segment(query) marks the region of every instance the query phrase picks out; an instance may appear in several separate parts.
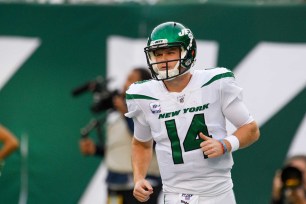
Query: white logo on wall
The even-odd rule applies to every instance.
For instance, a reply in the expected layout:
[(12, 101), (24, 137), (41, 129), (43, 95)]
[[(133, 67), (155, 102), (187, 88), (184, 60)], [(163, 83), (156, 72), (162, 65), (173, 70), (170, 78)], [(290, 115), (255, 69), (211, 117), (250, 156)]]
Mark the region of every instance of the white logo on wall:
[(33, 53), (39, 46), (41, 41), (37, 38), (18, 37), (0, 36), (0, 63), (1, 61), (0, 70), (0, 90), (3, 88), (6, 83), (23, 64)]

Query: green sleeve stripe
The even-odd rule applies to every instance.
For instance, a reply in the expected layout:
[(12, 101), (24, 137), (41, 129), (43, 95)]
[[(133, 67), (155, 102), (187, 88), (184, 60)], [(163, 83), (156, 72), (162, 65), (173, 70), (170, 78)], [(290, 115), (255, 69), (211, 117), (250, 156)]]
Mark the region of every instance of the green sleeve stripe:
[(154, 100), (158, 100), (158, 99), (151, 97), (143, 95), (137, 94), (126, 94), (126, 98), (127, 100), (136, 99), (141, 99)]
[(219, 74), (210, 79), (208, 82), (203, 85), (202, 86), (201, 88), (210, 84), (213, 82), (222, 78), (230, 77), (234, 77), (234, 74), (231, 72), (227, 72), (225, 73)]

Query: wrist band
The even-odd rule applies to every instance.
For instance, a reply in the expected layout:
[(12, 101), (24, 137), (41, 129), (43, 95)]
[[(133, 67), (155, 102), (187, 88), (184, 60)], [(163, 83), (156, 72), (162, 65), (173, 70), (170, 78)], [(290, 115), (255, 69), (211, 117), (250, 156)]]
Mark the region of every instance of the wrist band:
[(221, 143), (223, 151), (223, 153), (224, 155), (227, 151), (228, 153), (228, 150), (226, 146), (226, 145), (222, 139), (220, 139), (219, 142)]
[(240, 143), (237, 137), (233, 135), (230, 135), (225, 138), (224, 139), (228, 141), (231, 145), (231, 152), (233, 152), (239, 149)]

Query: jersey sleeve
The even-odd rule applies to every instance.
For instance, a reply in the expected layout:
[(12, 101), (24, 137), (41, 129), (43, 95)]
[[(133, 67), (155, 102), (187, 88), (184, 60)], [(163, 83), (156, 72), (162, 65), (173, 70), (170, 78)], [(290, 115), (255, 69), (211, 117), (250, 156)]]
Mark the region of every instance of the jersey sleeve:
[(234, 77), (227, 77), (227, 78), (222, 79), (220, 84), (221, 96), (222, 111), (227, 119), (237, 128), (249, 123), (253, 121), (254, 120), (249, 111), (243, 102), (242, 92), (242, 88), (238, 85)]
[[(134, 125), (134, 137), (138, 140), (142, 142), (145, 142), (151, 140), (152, 138), (150, 127), (145, 117), (145, 113), (144, 112), (141, 108), (141, 104), (138, 103), (137, 100), (133, 99), (126, 99), (126, 103), (127, 105), (128, 111), (125, 115), (126, 117), (131, 118), (133, 119)], [(131, 94), (131, 92), (129, 91), (131, 88), (130, 86), (130, 88), (127, 93), (127, 94)]]
[(222, 107), (222, 111), (223, 111), (237, 98), (241, 100), (242, 100), (242, 88), (238, 86), (238, 85), (234, 77), (226, 77), (222, 79), (220, 83), (220, 92), (221, 96), (220, 96)]
[(247, 108), (241, 99), (237, 98), (234, 101), (228, 105), (223, 112), (226, 118), (237, 128), (238, 128), (246, 124), (248, 124), (255, 120), (253, 118), (252, 116)]
[(126, 99), (126, 101), (128, 112), (126, 113), (125, 114), (126, 117), (131, 118), (140, 117), (141, 113), (141, 109), (140, 108), (136, 103), (134, 100), (130, 99)]
[(149, 126), (146, 126), (140, 123), (139, 122), (136, 118), (134, 120), (133, 118), (135, 128), (134, 129), (134, 137), (138, 140), (142, 142), (146, 142), (151, 140), (152, 138), (151, 134), (151, 130)]

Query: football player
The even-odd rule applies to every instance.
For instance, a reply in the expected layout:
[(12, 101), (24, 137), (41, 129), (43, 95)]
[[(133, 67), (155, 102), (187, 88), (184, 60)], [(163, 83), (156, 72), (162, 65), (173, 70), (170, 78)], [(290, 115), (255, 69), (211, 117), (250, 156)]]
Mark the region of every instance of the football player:
[[(233, 73), (225, 68), (218, 68), (203, 70), (196, 70), (192, 73), (190, 69), (195, 61), (197, 51), (195, 38), (191, 30), (180, 23), (174, 22), (165, 22), (154, 28), (148, 39), (147, 46), (144, 50), (146, 55), (148, 65), (154, 79), (131, 85), (126, 94), (128, 109), (127, 117), (133, 118), (135, 131), (132, 146), (132, 160), (135, 184), (133, 194), (141, 202), (148, 200), (153, 191), (151, 184), (145, 178), (152, 155), (153, 139), (156, 143), (155, 149), (162, 179), (165, 203), (174, 204), (178, 203), (201, 204), (220, 203), (236, 204), (233, 188), (233, 183), (231, 177), (231, 170), (233, 163), (232, 152), (250, 145), (259, 139), (259, 130), (257, 125), (242, 100), (242, 89), (237, 85)], [(226, 130), (226, 118), (238, 128), (233, 134), (228, 134)]]

